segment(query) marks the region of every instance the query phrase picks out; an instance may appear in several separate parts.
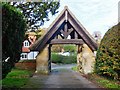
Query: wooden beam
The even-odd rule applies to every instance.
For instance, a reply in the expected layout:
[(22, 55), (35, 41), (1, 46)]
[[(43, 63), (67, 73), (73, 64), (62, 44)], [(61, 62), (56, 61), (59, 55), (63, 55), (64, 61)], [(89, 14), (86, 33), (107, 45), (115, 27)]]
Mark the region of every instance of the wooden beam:
[(81, 39), (55, 39), (51, 40), (50, 44), (84, 44), (84, 41)]
[(76, 20), (75, 22), (75, 19), (70, 15), (69, 14), (68, 20), (69, 22), (74, 28), (83, 39), (88, 46), (89, 46), (92, 51), (96, 51), (98, 47), (94, 39), (92, 39), (92, 38), (85, 28)]
[[(36, 46), (34, 49), (35, 50), (42, 51), (42, 50), (45, 46), (49, 38), (51, 38), (53, 34), (57, 31), (60, 26), (65, 20), (65, 19), (63, 15), (57, 19), (59, 20), (57, 21), (53, 21), (56, 23), (52, 26), (48, 28), (51, 28), (49, 30), (40, 41), (37, 41), (37, 45)], [(32, 48), (31, 49), (32, 51)]]
[(64, 35), (64, 39), (67, 39), (68, 35), (70, 35), (70, 34), (73, 30), (73, 28), (71, 28), (67, 30), (67, 25), (65, 25), (65, 28), (63, 32), (63, 30), (59, 31)]
[(64, 35), (63, 37), (60, 33), (59, 35), (63, 38), (61, 39), (64, 39)]
[(75, 36), (74, 34), (76, 40), (77, 38), (78, 40), (78, 36), (77, 32), (74, 32)]

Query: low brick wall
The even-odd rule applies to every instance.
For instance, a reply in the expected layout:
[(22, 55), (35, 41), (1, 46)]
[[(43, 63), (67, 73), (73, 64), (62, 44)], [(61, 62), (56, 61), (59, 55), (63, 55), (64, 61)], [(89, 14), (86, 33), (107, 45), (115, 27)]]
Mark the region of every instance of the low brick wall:
[(20, 60), (19, 62), (15, 64), (15, 67), (19, 69), (30, 70), (36, 70), (36, 60)]

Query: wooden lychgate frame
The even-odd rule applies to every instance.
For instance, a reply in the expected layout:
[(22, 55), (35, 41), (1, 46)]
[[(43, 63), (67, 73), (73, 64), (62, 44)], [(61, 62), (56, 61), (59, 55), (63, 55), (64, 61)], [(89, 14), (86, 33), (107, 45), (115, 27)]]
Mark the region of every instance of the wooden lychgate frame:
[(32, 50), (37, 51), (39, 51), (39, 54), (48, 44), (49, 46), (49, 56), (51, 52), (51, 45), (56, 44), (73, 44), (80, 45), (84, 44), (84, 43), (88, 45), (88, 46), (92, 51), (96, 51), (98, 47), (95, 40), (94, 39), (85, 28), (77, 19), (73, 14), (68, 8), (66, 5), (63, 10), (54, 21), (49, 27), (48, 29), (47, 27), (47, 31), (45, 35), (37, 40), (30, 48), (31, 52)]

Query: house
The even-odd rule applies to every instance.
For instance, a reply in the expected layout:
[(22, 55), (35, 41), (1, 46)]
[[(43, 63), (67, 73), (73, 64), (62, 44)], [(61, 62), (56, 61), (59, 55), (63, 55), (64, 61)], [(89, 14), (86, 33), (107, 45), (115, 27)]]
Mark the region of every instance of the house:
[(36, 57), (38, 53), (38, 51), (30, 51), (29, 48), (33, 43), (34, 45), (34, 43), (36, 40), (36, 33), (34, 32), (26, 32), (26, 34), (27, 38), (23, 41), (22, 51), (20, 59), (23, 60), (31, 60), (36, 59)]

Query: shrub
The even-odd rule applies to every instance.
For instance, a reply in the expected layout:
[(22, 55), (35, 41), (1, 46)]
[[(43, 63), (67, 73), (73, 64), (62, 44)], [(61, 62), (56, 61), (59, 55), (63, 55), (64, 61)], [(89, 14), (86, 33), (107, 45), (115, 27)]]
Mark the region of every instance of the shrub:
[[(26, 29), (26, 23), (24, 19), (24, 16), (21, 14), (22, 13), (17, 10), (19, 9), (15, 9), (17, 8), (11, 6), (8, 4), (4, 3), (0, 3), (1, 6), (2, 4), (2, 78), (4, 78), (7, 74), (7, 73), (11, 71), (12, 67), (14, 67), (15, 62), (16, 62), (20, 59), (20, 55), (22, 46), (22, 42), (24, 38), (24, 36)], [(9, 57), (11, 58), (7, 61), (4, 61)]]
[(61, 64), (59, 63), (63, 64), (67, 64), (76, 63), (77, 61), (77, 56), (75, 55), (65, 56), (54, 53), (52, 53), (51, 58), (51, 59), (53, 63), (57, 63)]
[(96, 59), (95, 72), (100, 75), (113, 79), (120, 79), (120, 72), (119, 74), (120, 70), (120, 47), (119, 48), (120, 42), (120, 22), (119, 24), (113, 27), (107, 31), (102, 40), (98, 50), (97, 53)]
[(59, 55), (55, 53), (52, 53), (51, 55), (51, 59), (53, 63), (62, 63), (63, 58), (62, 55)]

